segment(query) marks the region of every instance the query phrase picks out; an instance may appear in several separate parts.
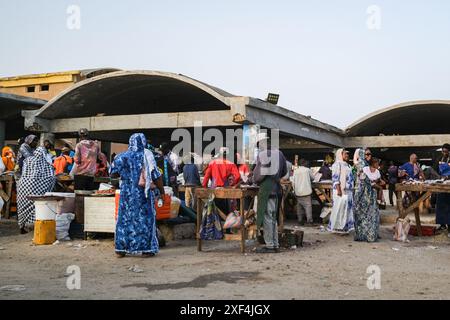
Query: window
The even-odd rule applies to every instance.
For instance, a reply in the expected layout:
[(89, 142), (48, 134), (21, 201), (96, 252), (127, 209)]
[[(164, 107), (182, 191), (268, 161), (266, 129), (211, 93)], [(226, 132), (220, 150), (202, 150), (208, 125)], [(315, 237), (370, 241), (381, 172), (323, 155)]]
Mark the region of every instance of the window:
[(41, 85), (40, 90), (41, 91), (49, 91), (49, 85)]
[(32, 93), (35, 92), (35, 86), (29, 86), (28, 88), (27, 86), (27, 91), (28, 93)]

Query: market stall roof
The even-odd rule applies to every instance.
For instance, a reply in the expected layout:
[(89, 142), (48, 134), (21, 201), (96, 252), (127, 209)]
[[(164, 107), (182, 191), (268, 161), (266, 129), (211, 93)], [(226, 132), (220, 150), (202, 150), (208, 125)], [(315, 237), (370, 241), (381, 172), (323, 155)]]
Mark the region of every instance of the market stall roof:
[(21, 118), (21, 110), (34, 110), (40, 108), (48, 102), (45, 100), (37, 99), (13, 94), (3, 93), (0, 92), (0, 120), (8, 120)]
[(143, 114), (191, 111), (225, 110), (230, 109), (229, 98), (234, 96), (222, 90), (180, 74), (154, 71), (118, 71), (102, 75), (82, 81), (62, 92), (48, 103), (36, 116), (46, 119), (52, 119), (90, 117), (100, 114), (106, 116), (126, 114)]
[(346, 129), (346, 133), (350, 136), (367, 136), (390, 135), (443, 134), (450, 134), (450, 128), (448, 120), (450, 118), (450, 100), (423, 100), (403, 103), (382, 109), (370, 114), (355, 122)]
[(203, 128), (224, 128), (240, 126), (245, 123), (256, 124), (269, 129), (280, 129), (280, 134), (316, 142), (329, 146), (342, 146), (343, 130), (260, 99), (244, 96), (237, 96), (184, 75), (157, 71), (117, 71), (82, 81), (61, 93), (36, 112), (24, 112), (26, 130), (54, 133), (61, 137), (70, 137), (83, 127), (88, 128), (92, 134), (108, 141), (127, 141), (130, 132), (153, 132), (158, 129), (158, 134), (178, 128), (193, 128), (195, 123), (201, 121)]

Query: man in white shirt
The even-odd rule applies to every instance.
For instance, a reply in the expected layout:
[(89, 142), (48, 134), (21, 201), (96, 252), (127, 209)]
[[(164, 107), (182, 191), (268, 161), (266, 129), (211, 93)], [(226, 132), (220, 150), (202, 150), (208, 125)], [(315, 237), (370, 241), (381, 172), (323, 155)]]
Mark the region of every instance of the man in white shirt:
[(306, 160), (302, 159), (299, 164), (299, 167), (295, 168), (293, 172), (293, 176), (291, 177), (291, 181), (293, 184), (294, 191), (297, 198), (297, 215), (299, 224), (304, 225), (304, 217), (306, 216), (308, 226), (313, 224), (312, 209), (312, 181), (314, 180), (314, 176), (311, 169), (307, 167), (307, 163)]

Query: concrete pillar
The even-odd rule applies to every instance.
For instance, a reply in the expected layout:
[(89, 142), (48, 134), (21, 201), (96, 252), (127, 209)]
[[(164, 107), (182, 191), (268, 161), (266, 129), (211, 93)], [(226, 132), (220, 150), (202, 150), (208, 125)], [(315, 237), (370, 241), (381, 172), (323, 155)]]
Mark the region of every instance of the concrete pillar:
[(52, 133), (48, 133), (44, 132), (40, 134), (40, 146), (43, 146), (45, 140), (49, 140), (52, 144), (55, 144), (55, 135)]
[(110, 161), (112, 144), (111, 142), (103, 142), (102, 140), (101, 145), (101, 150), (106, 156), (108, 160), (109, 161)]
[(5, 135), (6, 129), (6, 122), (4, 120), (0, 120), (0, 147), (2, 148), (5, 144), (5, 139), (6, 133)]

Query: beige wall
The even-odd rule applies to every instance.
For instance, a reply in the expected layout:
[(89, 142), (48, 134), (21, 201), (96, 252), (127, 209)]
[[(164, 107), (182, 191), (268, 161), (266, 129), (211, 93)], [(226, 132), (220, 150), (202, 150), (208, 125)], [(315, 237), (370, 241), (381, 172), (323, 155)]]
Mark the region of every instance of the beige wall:
[(49, 91), (41, 91), (41, 85), (35, 85), (35, 92), (31, 93), (27, 92), (27, 86), (11, 87), (7, 88), (3, 87), (0, 87), (0, 92), (5, 93), (12, 94), (29, 97), (38, 99), (47, 100), (47, 101), (53, 98), (66, 89), (74, 84), (73, 82), (68, 82), (64, 83), (53, 83), (49, 84)]
[(128, 146), (127, 144), (113, 143), (112, 142), (111, 149), (111, 154), (114, 153), (119, 154), (128, 150)]

